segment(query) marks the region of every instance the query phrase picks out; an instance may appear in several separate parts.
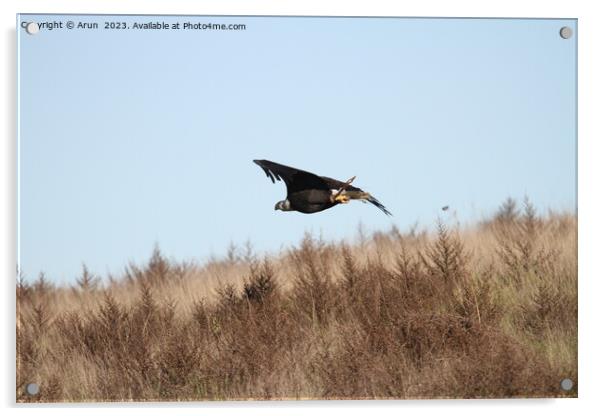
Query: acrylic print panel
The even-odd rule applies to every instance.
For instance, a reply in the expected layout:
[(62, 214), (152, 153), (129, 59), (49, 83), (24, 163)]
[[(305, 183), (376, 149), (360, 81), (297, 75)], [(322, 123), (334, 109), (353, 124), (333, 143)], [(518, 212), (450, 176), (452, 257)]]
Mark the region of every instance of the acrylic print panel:
[(576, 19), (487, 19), (186, 16), (18, 15), (19, 275), (17, 285), (17, 401), (22, 402), (150, 401), (577, 397)]

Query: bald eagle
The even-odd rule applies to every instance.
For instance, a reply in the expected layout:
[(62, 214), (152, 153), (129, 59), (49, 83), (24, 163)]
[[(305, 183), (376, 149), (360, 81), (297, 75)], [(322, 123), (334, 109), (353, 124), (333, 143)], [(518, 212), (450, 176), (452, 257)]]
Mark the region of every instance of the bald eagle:
[(275, 205), (275, 210), (288, 211), (296, 211), (308, 214), (319, 212), (330, 208), (338, 204), (345, 204), (354, 199), (368, 202), (377, 207), (387, 215), (392, 215), (379, 201), (368, 193), (359, 188), (351, 186), (355, 176), (345, 182), (340, 181), (327, 177), (322, 177), (312, 173), (266, 160), (253, 160), (253, 162), (260, 166), (273, 183), (277, 180), (283, 180), (287, 187), (287, 197)]

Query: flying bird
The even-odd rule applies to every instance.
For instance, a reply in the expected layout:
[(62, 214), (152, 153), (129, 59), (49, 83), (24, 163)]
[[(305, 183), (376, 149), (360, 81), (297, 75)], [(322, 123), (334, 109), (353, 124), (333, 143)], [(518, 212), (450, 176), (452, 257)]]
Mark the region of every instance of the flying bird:
[(327, 177), (319, 176), (312, 173), (266, 160), (253, 160), (253, 162), (260, 166), (273, 183), (277, 180), (283, 180), (287, 187), (287, 198), (275, 204), (275, 210), (288, 211), (296, 211), (308, 214), (319, 212), (340, 204), (345, 204), (352, 200), (359, 200), (363, 202), (368, 202), (377, 207), (387, 215), (392, 215), (376, 198), (359, 188), (351, 186), (355, 176), (344, 182)]

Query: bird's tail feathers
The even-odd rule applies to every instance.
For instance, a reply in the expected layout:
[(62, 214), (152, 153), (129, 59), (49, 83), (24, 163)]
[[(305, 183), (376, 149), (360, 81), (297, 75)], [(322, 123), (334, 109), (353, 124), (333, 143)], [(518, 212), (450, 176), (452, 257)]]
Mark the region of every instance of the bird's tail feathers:
[(349, 199), (356, 200), (360, 200), (365, 201), (372, 197), (371, 196), (368, 192), (360, 191), (345, 191), (344, 194), (345, 195), (349, 197)]
[(363, 202), (368, 202), (377, 207), (387, 215), (392, 216), (392, 215), (380, 201), (373, 197), (370, 193), (362, 191), (345, 191), (344, 194), (350, 198), (348, 199), (356, 200), (360, 200)]

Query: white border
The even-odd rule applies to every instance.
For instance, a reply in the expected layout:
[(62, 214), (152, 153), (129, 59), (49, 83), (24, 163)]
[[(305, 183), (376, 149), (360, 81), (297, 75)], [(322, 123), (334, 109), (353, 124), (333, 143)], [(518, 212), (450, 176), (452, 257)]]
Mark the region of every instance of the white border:
[[(14, 371), (15, 325), (14, 304), (16, 185), (16, 75), (15, 58), (16, 48), (15, 25), (17, 12), (32, 13), (225, 14), (248, 15), (430, 16), (447, 17), (542, 17), (579, 19), (579, 176), (578, 200), (579, 215), (579, 399), (551, 400), (513, 400), (370, 402), (319, 402), (217, 403), (173, 405), (145, 405), (144, 414), (179, 413), (198, 413), (199, 406), (203, 412), (228, 414), (243, 411), (248, 415), (326, 413), (337, 409), (353, 414), (363, 414), (370, 410), (390, 414), (419, 411), (428, 414), (477, 414), (506, 415), (510, 412), (525, 411), (550, 414), (590, 414), (600, 407), (600, 332), (599, 328), (601, 285), (602, 273), (596, 236), (601, 235), (600, 218), (602, 211), (600, 200), (601, 130), (600, 75), (602, 71), (600, 52), (602, 48), (602, 17), (594, 1), (527, 1), (521, 0), (491, 1), (462, 0), (450, 1), (344, 1), (307, 0), (285, 1), (232, 1), (224, 0), (202, 1), (132, 0), (128, 1), (102, 0), (89, 1), (55, 0), (51, 2), (40, 0), (1, 0), (2, 47), (1, 68), (4, 97), (1, 102), (3, 135), (0, 166), (2, 179), (0, 183), (3, 238), (0, 242), (0, 258), (3, 288), (1, 346), (4, 363), (0, 389), (3, 406), (14, 407)], [(60, 409), (56, 406), (43, 406), (44, 412), (49, 414), (82, 413), (82, 406)], [(85, 413), (104, 414), (107, 408), (86, 408)], [(125, 405), (126, 411), (131, 412), (133, 405)], [(119, 406), (110, 405), (111, 411), (118, 410)], [(25, 412), (41, 410), (29, 408)]]

